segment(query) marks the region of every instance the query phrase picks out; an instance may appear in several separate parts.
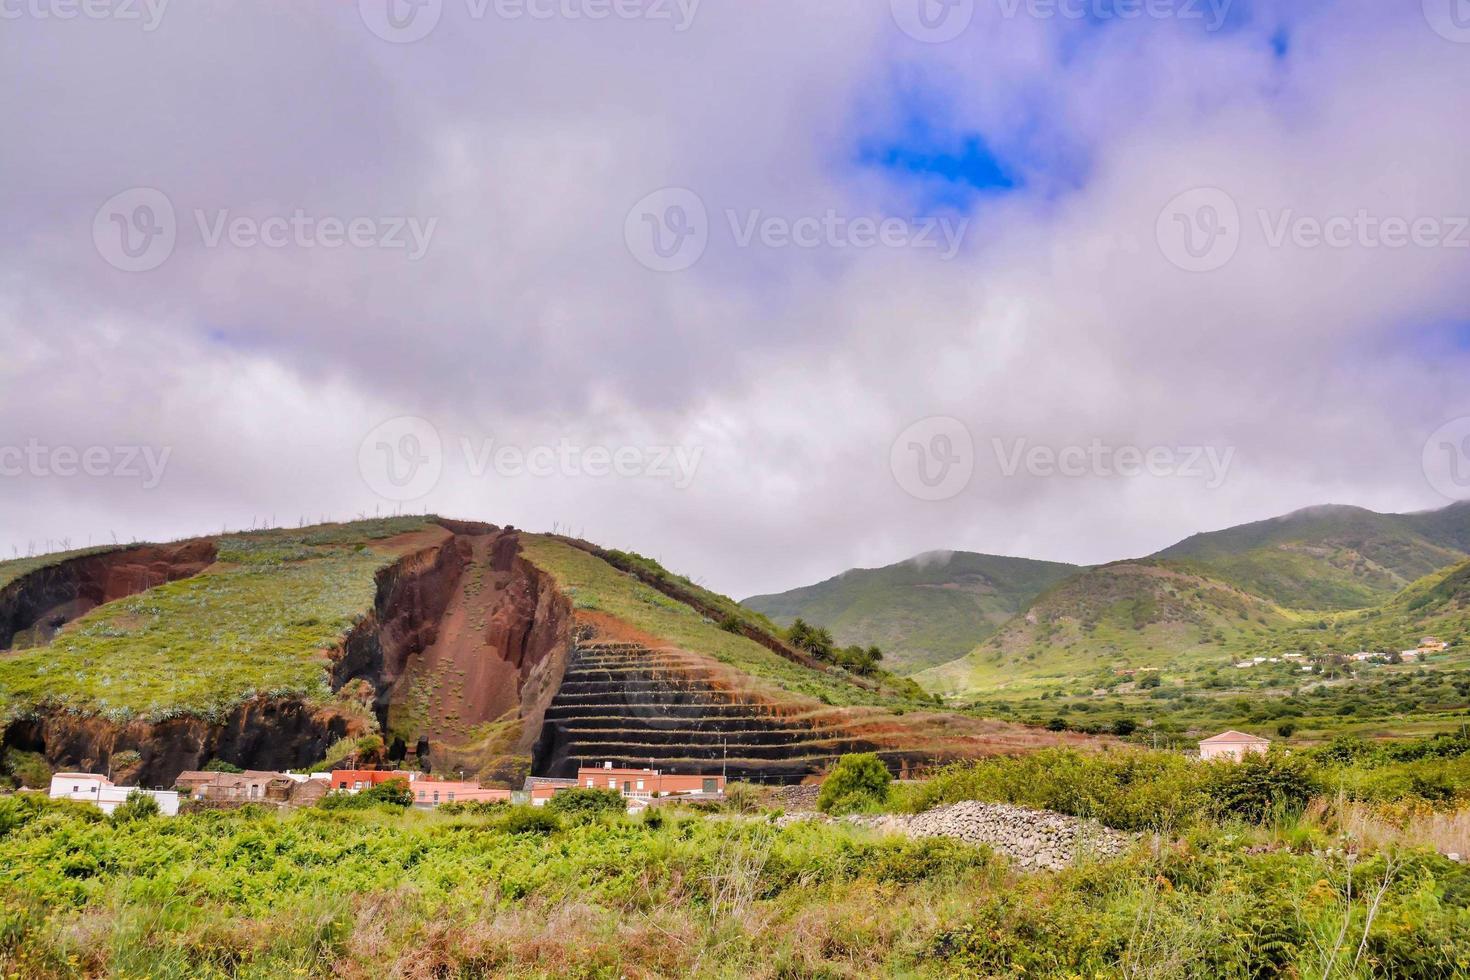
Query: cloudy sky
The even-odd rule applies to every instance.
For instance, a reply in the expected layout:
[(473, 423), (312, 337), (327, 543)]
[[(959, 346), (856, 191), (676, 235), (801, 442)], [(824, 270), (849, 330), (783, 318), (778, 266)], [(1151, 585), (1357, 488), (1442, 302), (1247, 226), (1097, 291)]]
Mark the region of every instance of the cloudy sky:
[(1448, 0), (702, 0), (0, 0), (0, 548), (25, 550), (420, 509), (537, 529), (563, 528), (650, 555), (724, 592), (770, 591), (943, 547), (1091, 562), (1147, 553), (1188, 534), (1330, 501), (1412, 511), (1470, 493), (1470, 8)]

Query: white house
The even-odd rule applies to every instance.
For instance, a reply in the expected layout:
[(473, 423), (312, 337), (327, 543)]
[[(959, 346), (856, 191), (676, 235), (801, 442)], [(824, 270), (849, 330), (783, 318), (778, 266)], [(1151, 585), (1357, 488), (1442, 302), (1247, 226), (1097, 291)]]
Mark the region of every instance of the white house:
[(1239, 761), (1248, 753), (1266, 753), (1270, 743), (1267, 739), (1231, 730), (1199, 742), (1200, 758), (1206, 760), (1221, 758), (1229, 758)]
[(135, 790), (155, 798), (163, 815), (174, 816), (178, 814), (179, 794), (175, 791), (141, 790), (135, 787), (116, 786), (104, 776), (86, 773), (56, 773), (52, 779), (49, 794), (52, 799), (68, 799), (95, 804), (105, 813), (110, 815)]

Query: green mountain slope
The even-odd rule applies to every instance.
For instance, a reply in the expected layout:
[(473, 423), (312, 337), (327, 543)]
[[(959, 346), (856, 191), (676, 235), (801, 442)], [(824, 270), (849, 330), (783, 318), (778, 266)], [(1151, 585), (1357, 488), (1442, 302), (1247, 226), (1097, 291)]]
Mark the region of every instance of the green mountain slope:
[(1294, 621), (1293, 615), (1267, 600), (1181, 564), (1152, 560), (1105, 565), (1066, 579), (1037, 598), (1026, 611), (963, 657), (923, 672), (915, 678), (928, 689), (944, 693), (1071, 684), (1102, 669), (1121, 670), (1164, 666), (1193, 659), (1225, 656), (1228, 650)]
[(1179, 562), (1284, 606), (1301, 609), (1336, 610), (1370, 607), (1386, 600), (1419, 578), (1464, 559), (1470, 551), (1470, 505), (1459, 504), (1438, 511), (1404, 515), (1381, 514), (1361, 508), (1338, 506), (1313, 507), (1277, 518), (1192, 536), (1152, 556)]
[(841, 644), (877, 644), (885, 651), (885, 667), (902, 674), (922, 670), (963, 655), (996, 630), (1044, 590), (1078, 571), (1078, 566), (964, 552), (938, 552), (877, 569), (854, 569), (823, 582), (783, 593), (750, 597), (743, 604), (786, 626), (798, 617), (830, 629)]

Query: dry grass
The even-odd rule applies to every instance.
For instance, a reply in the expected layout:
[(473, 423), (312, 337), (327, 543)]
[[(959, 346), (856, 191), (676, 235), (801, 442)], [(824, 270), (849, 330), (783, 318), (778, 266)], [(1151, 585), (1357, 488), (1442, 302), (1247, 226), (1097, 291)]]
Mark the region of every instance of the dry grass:
[(1400, 847), (1430, 847), (1442, 854), (1457, 854), (1463, 858), (1470, 855), (1470, 809), (1438, 810), (1423, 804), (1374, 804), (1351, 801), (1341, 797), (1335, 799), (1319, 798), (1310, 805), (1303, 819), (1339, 835), (1356, 844), (1358, 849), (1375, 851)]

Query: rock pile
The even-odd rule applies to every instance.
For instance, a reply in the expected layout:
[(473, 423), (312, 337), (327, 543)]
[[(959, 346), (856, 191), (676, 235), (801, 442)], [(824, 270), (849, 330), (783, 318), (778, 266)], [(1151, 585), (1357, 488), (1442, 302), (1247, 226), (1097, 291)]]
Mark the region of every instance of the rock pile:
[(915, 837), (951, 837), (975, 844), (985, 844), (1023, 868), (1057, 870), (1069, 865), (1079, 857), (1106, 858), (1126, 852), (1137, 840), (1138, 835), (1105, 827), (1095, 821), (1011, 805), (965, 801), (914, 815), (853, 816), (848, 820), (884, 832), (905, 834)]

